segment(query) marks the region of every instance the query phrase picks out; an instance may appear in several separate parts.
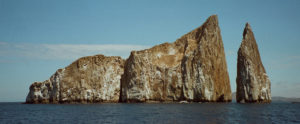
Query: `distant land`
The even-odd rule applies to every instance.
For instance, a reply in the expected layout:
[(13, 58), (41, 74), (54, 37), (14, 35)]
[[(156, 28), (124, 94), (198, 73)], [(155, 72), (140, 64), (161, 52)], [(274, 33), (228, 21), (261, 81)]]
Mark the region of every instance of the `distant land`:
[[(300, 103), (300, 98), (293, 98), (278, 96), (272, 96), (272, 102), (287, 102), (296, 103), (294, 102)], [(236, 101), (236, 92), (235, 92), (233, 93), (232, 94), (232, 101)]]

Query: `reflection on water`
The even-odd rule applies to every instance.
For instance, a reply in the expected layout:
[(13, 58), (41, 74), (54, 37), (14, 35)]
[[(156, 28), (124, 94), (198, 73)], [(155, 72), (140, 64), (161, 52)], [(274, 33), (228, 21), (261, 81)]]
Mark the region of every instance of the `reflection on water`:
[(225, 123), (223, 122), (232, 123), (300, 123), (300, 104), (281, 103), (261, 104), (247, 104), (225, 103), (208, 103), (200, 104), (196, 103), (190, 104), (65, 104), (61, 105), (51, 104), (44, 104), (32, 105), (16, 103), (0, 103), (0, 123), (75, 123), (172, 123), (183, 123), (187, 124), (198, 123)]

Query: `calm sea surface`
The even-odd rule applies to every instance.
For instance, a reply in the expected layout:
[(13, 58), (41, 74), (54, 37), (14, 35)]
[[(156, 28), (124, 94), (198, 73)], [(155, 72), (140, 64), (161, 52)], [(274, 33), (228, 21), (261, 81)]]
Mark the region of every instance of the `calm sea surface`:
[(139, 124), (142, 123), (161, 123), (174, 124), (179, 123), (179, 124), (208, 123), (248, 123), (252, 124), (261, 123), (300, 123), (300, 104), (282, 103), (260, 104), (248, 104), (226, 103), (205, 103), (201, 104), (197, 103), (187, 104), (116, 104), (32, 104), (10, 103), (0, 103), (0, 123), (17, 123), (34, 124), (32, 123), (51, 124), (55, 123), (62, 124), (69, 123), (73, 124), (78, 123), (86, 123), (90, 124), (99, 123), (126, 123), (130, 124), (135, 123)]

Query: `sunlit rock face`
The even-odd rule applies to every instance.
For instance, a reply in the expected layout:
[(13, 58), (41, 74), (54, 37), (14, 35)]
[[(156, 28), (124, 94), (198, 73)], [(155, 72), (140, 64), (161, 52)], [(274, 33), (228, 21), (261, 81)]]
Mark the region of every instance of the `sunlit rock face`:
[(238, 51), (237, 68), (237, 77), (236, 81), (237, 87), (237, 91), (236, 96), (237, 102), (241, 103), (248, 102), (271, 102), (271, 86), (270, 81), (267, 75), (264, 67), (262, 63), (260, 55), (253, 32), (249, 24), (247, 23), (244, 30), (243, 36), (243, 40)]
[(196, 29), (188, 33), (172, 43), (166, 43), (155, 46), (149, 49), (138, 51), (132, 51), (130, 57), (125, 61), (119, 57), (107, 57), (100, 55), (84, 57), (77, 60), (65, 68), (57, 70), (49, 79), (43, 82), (35, 82), (30, 87), (30, 91), (26, 100), (27, 103), (85, 103), (108, 102), (174, 102), (178, 101), (199, 102), (224, 102), (231, 101), (231, 91), (225, 56), (224, 49), (217, 16), (213, 15), (207, 19), (203, 25)]
[(133, 51), (124, 66), (124, 74), (121, 80), (121, 91), (120, 102), (143, 102), (160, 101), (164, 102), (171, 101), (179, 101), (183, 100), (195, 102), (205, 102), (217, 101), (222, 102), (227, 101), (231, 101), (231, 93), (229, 77), (228, 75), (224, 49), (217, 16), (215, 15), (209, 17), (203, 25), (196, 29), (188, 33), (172, 43), (164, 43), (142, 51)]
[(119, 57), (106, 57), (102, 55), (95, 55), (81, 58), (77, 60), (68, 66), (62, 69), (58, 69), (49, 79), (43, 82), (35, 82), (30, 86), (30, 90), (26, 99), (26, 103), (76, 103), (115, 102), (119, 102), (120, 88), (120, 82), (121, 76), (124, 71), (123, 66), (125, 61)]

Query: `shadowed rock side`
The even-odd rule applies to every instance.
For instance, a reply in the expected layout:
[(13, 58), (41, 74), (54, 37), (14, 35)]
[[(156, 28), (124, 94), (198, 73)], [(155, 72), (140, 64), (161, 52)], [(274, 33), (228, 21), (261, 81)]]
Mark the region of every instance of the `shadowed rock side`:
[(267, 75), (264, 67), (262, 63), (254, 35), (249, 24), (247, 23), (244, 30), (243, 36), (243, 40), (240, 47), (238, 51), (237, 73), (237, 77), (236, 81), (237, 85), (237, 92), (236, 96), (237, 102), (243, 103), (246, 102), (271, 102), (271, 98), (270, 81)]
[(205, 23), (200, 27), (181, 37), (173, 43), (166, 43), (155, 46), (152, 48), (140, 51), (133, 51), (128, 59), (125, 63), (124, 70), (125, 71), (121, 81), (121, 92), (120, 101), (125, 102), (143, 102), (160, 101), (164, 102), (171, 101), (178, 101), (185, 100), (195, 102), (218, 101), (218, 102), (231, 101), (231, 93), (230, 84), (225, 57), (224, 49), (217, 17), (218, 16), (214, 15), (207, 19)]
[(30, 90), (26, 99), (26, 103), (74, 103), (107, 102), (118, 102), (120, 93), (120, 80), (124, 70), (123, 71), (124, 60), (119, 57), (106, 57), (102, 55), (95, 55), (81, 58), (77, 60), (70, 65), (63, 69), (59, 69), (47, 80), (43, 82), (35, 82), (30, 86)]

